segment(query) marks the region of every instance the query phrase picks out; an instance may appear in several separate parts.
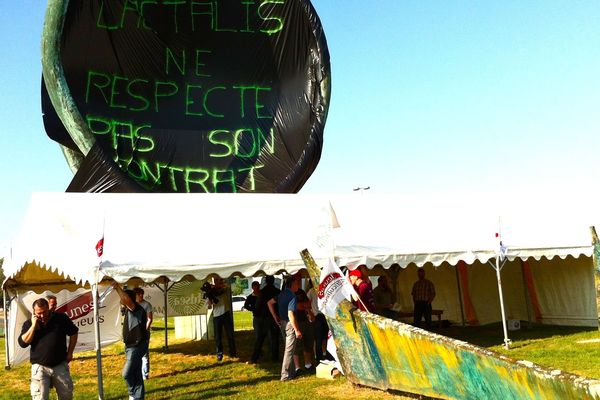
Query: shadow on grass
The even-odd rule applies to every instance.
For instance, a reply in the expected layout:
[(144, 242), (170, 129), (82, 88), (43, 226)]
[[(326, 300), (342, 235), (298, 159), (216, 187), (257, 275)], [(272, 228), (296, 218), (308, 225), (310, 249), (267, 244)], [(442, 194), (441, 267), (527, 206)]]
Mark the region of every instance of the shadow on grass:
[[(84, 355), (77, 355), (77, 353), (74, 357), (74, 360), (81, 361), (89, 360), (92, 359), (96, 360), (96, 354)], [(103, 361), (108, 359), (112, 357), (124, 357), (124, 352), (122, 352), (118, 354), (107, 354), (103, 352), (102, 355), (102, 359)]]
[[(501, 345), (503, 344), (503, 330), (501, 322), (475, 327), (467, 327), (453, 326), (448, 328), (432, 330), (433, 332), (456, 339), (468, 342), (475, 345), (486, 348)], [(549, 338), (555, 336), (562, 336), (593, 331), (597, 331), (597, 328), (591, 327), (558, 326), (534, 324), (529, 328), (525, 322), (519, 330), (508, 332), (508, 337), (514, 342)]]
[[(273, 381), (275, 378), (271, 376), (266, 376), (264, 377), (235, 381), (228, 379), (227, 380), (223, 379), (226, 383), (214, 386), (209, 389), (198, 390), (193, 392), (187, 390), (185, 394), (187, 398), (200, 399), (211, 399), (217, 397), (225, 397), (239, 394), (240, 391), (245, 391), (252, 386), (260, 383)], [(167, 388), (170, 390), (188, 388), (200, 384), (205, 383), (205, 381), (198, 381), (174, 385)], [(147, 395), (153, 393), (159, 393), (164, 391), (164, 388), (156, 388), (145, 392)], [(163, 397), (154, 397), (158, 399), (169, 399), (173, 397), (173, 393), (172, 393)], [(235, 389), (239, 387), (236, 391)]]
[[(168, 348), (161, 347), (157, 348), (152, 347), (151, 350), (153, 352), (166, 354), (179, 353), (186, 355), (207, 355), (216, 354), (215, 343), (212, 339), (210, 340), (192, 341), (192, 340), (182, 343), (170, 344)], [(247, 349), (250, 351), (254, 340), (252, 331), (236, 331), (234, 334), (237, 349), (241, 350), (241, 354), (245, 354)], [(225, 339), (225, 350), (229, 350)]]
[(217, 367), (221, 367), (234, 363), (231, 361), (226, 361), (203, 366), (199, 366), (182, 370), (177, 370), (157, 375), (153, 375), (151, 379), (155, 379), (175, 376), (175, 375), (193, 372), (198, 372), (198, 371), (211, 369)]

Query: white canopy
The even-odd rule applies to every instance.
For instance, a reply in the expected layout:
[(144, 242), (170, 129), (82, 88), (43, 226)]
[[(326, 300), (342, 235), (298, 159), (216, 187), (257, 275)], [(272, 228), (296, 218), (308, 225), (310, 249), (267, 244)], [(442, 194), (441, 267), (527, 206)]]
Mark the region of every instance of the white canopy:
[[(340, 265), (364, 262), (369, 266), (380, 263), (388, 268), (393, 262), (405, 267), (411, 263), (421, 266), (431, 262), (435, 267), (445, 262), (455, 266), (460, 260), (472, 265), (475, 261), (485, 262), (496, 256), (499, 247), (495, 233), (500, 233), (509, 260), (515, 259), (592, 256), (590, 227), (594, 222), (587, 207), (556, 208), (552, 205), (501, 206), (485, 199), (429, 199), (394, 196), (360, 196), (256, 194), (115, 194), (39, 193), (32, 196), (30, 207), (21, 231), (4, 262), (5, 276), (21, 284), (50, 284), (63, 278), (51, 278), (42, 270), (55, 272), (79, 284), (91, 283), (105, 275), (122, 282), (134, 277), (150, 282), (163, 276), (175, 282), (188, 275), (200, 280), (211, 274), (252, 276), (259, 271), (270, 274), (283, 270), (294, 272), (304, 267), (297, 252), (307, 247), (318, 260), (336, 256)], [(101, 257), (97, 255), (95, 246), (104, 237), (104, 251)], [(338, 220), (341, 228), (332, 229)]]
[(378, 263), (386, 267), (397, 262), (403, 269), (412, 263), (420, 267), (428, 263), (438, 266), (445, 262), (455, 266), (460, 260), (472, 265), (476, 260), (484, 263), (495, 257), (499, 250), (499, 238), (503, 242), (508, 260), (533, 258), (537, 260), (541, 258), (592, 256), (590, 228), (598, 219), (593, 216), (594, 207), (581, 201), (569, 204), (554, 202), (537, 203), (518, 200), (500, 202), (485, 197), (429, 198), (386, 195), (377, 196), (364, 195), (360, 196), (331, 196), (330, 201), (341, 226), (340, 230), (334, 230), (335, 251), (341, 265), (361, 262), (370, 267)]
[[(40, 193), (33, 196), (22, 230), (4, 261), (5, 286), (38, 291), (68, 289), (101, 281), (106, 275), (122, 283), (136, 277), (148, 282), (159, 280), (203, 279), (212, 274), (228, 277), (234, 274), (249, 276), (259, 273), (274, 274), (284, 270), (293, 273), (304, 267), (298, 252), (307, 247), (322, 266), (328, 257), (336, 257), (339, 265), (380, 264), (387, 268), (396, 263), (407, 270), (396, 277), (398, 301), (406, 308), (411, 307), (410, 290), (414, 266), (427, 268), (464, 263), (471, 265), (468, 284), (480, 322), (485, 323), (500, 319), (495, 301), (490, 301), (497, 279), (490, 269), (476, 267), (494, 260), (499, 251), (498, 232), (509, 262), (506, 285), (508, 317), (527, 319), (527, 306), (522, 300), (525, 289), (519, 266), (514, 260), (534, 261), (531, 267), (538, 294), (539, 308), (546, 322), (596, 324), (590, 227), (595, 224), (592, 205), (581, 200), (568, 202), (500, 202), (485, 198), (416, 198), (397, 196), (350, 195), (200, 194), (104, 194)], [(430, 276), (439, 290), (436, 302), (449, 320), (461, 320), (460, 289), (453, 274), (443, 268)], [(104, 241), (103, 255), (98, 257), (95, 246), (102, 237)]]
[[(164, 276), (172, 281), (179, 281), (187, 275), (201, 280), (212, 273), (227, 277), (237, 273), (248, 277), (260, 271), (271, 274), (284, 270), (294, 272), (304, 267), (298, 251), (308, 247), (318, 257), (329, 257), (332, 252), (330, 206), (328, 201), (312, 196), (248, 194), (106, 194), (40, 193), (33, 195), (27, 216), (20, 234), (4, 263), (5, 273), (8, 279), (21, 285), (58, 284), (62, 281), (72, 281), (80, 285), (90, 284), (106, 275), (120, 282), (136, 277), (148, 282)], [(103, 254), (99, 257), (95, 246), (104, 237)]]

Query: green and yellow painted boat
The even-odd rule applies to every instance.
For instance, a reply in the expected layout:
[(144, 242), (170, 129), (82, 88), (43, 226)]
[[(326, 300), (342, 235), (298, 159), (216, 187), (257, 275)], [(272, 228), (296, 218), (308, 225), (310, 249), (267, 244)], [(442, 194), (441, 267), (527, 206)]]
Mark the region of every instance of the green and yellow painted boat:
[[(327, 319), (334, 338), (340, 363), (348, 380), (353, 383), (386, 390), (391, 390), (445, 399), (578, 399), (600, 399), (600, 381), (542, 367), (527, 361), (517, 361), (488, 350), (464, 342), (426, 331), (410, 325), (358, 310), (351, 302), (344, 300), (337, 307), (335, 317)], [(308, 251), (304, 250), (301, 254), (313, 283), (319, 283), (320, 269)]]

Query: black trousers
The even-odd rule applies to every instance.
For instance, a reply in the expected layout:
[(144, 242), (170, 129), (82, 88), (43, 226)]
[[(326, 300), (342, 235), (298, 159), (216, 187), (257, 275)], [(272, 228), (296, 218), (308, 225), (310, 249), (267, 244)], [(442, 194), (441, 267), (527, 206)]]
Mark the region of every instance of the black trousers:
[(416, 301), (414, 305), (414, 325), (417, 326), (421, 323), (421, 320), (424, 316), (426, 327), (429, 330), (431, 326), (432, 314), (432, 307), (430, 303), (426, 301)]
[(329, 329), (326, 318), (323, 314), (318, 313), (315, 318), (314, 328), (315, 348), (315, 355), (317, 363), (324, 359), (327, 359), (326, 352), (323, 352), (323, 342), (327, 342)]
[(253, 352), (251, 358), (251, 362), (257, 362), (261, 355), (264, 342), (267, 337), (269, 338), (271, 357), (271, 361), (277, 362), (279, 358), (279, 338), (281, 334), (278, 326), (274, 322), (271, 316), (266, 316), (264, 317), (258, 316), (253, 317), (253, 325), (255, 337)]
[(231, 313), (228, 311), (224, 313), (224, 314), (214, 318), (215, 338), (217, 355), (223, 355), (222, 332), (224, 329), (228, 341), (229, 353), (231, 357), (236, 357), (236, 350), (234, 338), (233, 325)]

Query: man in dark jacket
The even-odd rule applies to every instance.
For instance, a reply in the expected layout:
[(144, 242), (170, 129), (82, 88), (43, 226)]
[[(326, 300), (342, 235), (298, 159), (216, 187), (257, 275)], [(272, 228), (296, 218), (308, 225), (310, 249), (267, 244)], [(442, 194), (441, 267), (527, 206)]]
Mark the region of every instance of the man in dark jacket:
[(261, 290), (259, 299), (257, 303), (257, 307), (263, 320), (264, 326), (263, 334), (268, 336), (270, 345), (271, 355), (271, 362), (279, 362), (279, 342), (281, 334), (279, 326), (272, 317), (267, 303), (272, 299), (277, 298), (281, 291), (274, 285), (275, 279), (272, 275), (265, 276), (265, 285)]
[[(59, 400), (70, 400), (73, 396), (73, 384), (70, 374), (68, 363), (73, 359), (73, 353), (78, 337), (78, 329), (65, 313), (50, 312), (48, 301), (41, 297), (33, 303), (33, 313), (32, 318), (24, 322), (18, 341), (19, 345), (23, 348), (30, 346), (30, 361), (32, 365), (31, 374), (31, 395), (33, 399), (48, 399), (51, 386), (55, 388)], [(68, 348), (66, 341), (67, 335), (69, 339)]]

